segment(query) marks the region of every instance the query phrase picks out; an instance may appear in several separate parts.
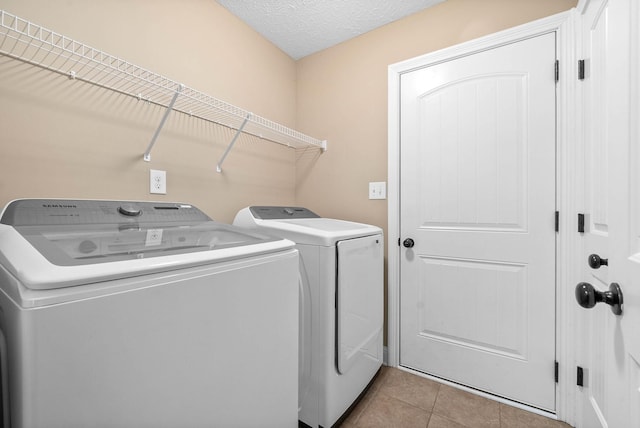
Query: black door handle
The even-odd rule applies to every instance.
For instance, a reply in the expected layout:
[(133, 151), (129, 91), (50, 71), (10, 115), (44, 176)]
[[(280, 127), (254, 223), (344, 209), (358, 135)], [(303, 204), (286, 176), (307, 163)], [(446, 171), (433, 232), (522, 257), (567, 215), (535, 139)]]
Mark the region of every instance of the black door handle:
[(581, 282), (576, 286), (575, 295), (578, 304), (585, 308), (593, 308), (598, 302), (603, 302), (611, 306), (612, 312), (616, 315), (621, 315), (622, 313), (623, 296), (621, 288), (618, 283), (611, 283), (608, 291), (601, 292), (597, 290), (590, 284), (586, 282)]
[(403, 241), (403, 246), (407, 248), (412, 248), (415, 244), (414, 240), (410, 238), (408, 238)]
[(588, 256), (588, 262), (589, 266), (593, 269), (599, 269), (602, 265), (607, 266), (608, 266), (608, 259), (604, 259), (602, 258), (597, 254), (592, 254)]

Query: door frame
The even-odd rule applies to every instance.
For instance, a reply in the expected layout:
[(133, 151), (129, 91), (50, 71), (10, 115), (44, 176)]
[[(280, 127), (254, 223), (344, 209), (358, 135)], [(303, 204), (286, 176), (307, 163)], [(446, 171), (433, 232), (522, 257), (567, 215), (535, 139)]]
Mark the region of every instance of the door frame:
[[(582, 182), (580, 176), (581, 166), (577, 164), (580, 157), (579, 142), (576, 136), (574, 103), (576, 91), (577, 62), (575, 46), (576, 9), (568, 11), (431, 53), (390, 65), (388, 69), (388, 287), (388, 314), (387, 365), (394, 367), (399, 367), (400, 285), (400, 213), (400, 76), (410, 71), (554, 31), (557, 36), (557, 57), (559, 64), (556, 105), (557, 113), (556, 169), (556, 205), (559, 212), (559, 230), (556, 243), (556, 360), (559, 364), (558, 379), (556, 386), (556, 415), (559, 419), (573, 424), (576, 395), (575, 388), (574, 363), (575, 359), (573, 317), (574, 305), (574, 286), (579, 280), (578, 258), (581, 242), (575, 228)], [(549, 416), (554, 415), (522, 405), (517, 406)]]

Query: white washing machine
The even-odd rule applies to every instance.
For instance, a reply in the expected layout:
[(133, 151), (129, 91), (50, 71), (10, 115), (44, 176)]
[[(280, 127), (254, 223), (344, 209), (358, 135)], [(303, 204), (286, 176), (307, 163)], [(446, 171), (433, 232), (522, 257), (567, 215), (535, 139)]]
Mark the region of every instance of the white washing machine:
[(4, 210), (0, 219), (0, 349), (2, 426), (14, 428), (133, 427), (297, 427), (298, 345), (298, 255), (293, 242), (268, 237), (214, 222), (194, 206), (186, 204), (76, 200), (31, 200), (12, 201)]
[(330, 427), (337, 423), (364, 390), (382, 365), (383, 353), (383, 231), (375, 226), (320, 217), (306, 208), (291, 207), (253, 206), (242, 209), (235, 217), (234, 224), (294, 241), (300, 253), (300, 291), (299, 420), (310, 427)]

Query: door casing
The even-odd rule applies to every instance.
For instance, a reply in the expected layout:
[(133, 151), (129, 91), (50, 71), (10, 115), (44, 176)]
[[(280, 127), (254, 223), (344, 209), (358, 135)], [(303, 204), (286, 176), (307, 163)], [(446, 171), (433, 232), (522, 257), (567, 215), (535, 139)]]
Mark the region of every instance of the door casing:
[[(387, 365), (399, 367), (399, 334), (400, 249), (398, 242), (406, 237), (400, 236), (400, 134), (400, 76), (415, 69), (446, 61), (549, 32), (557, 32), (557, 57), (559, 61), (557, 93), (557, 205), (559, 213), (559, 230), (557, 238), (556, 281), (557, 285), (556, 306), (556, 358), (559, 364), (557, 389), (556, 417), (569, 423), (574, 422), (575, 392), (573, 334), (571, 305), (574, 305), (573, 285), (577, 283), (580, 271), (577, 258), (581, 248), (575, 220), (578, 204), (577, 194), (581, 191), (579, 156), (579, 143), (575, 137), (575, 131), (571, 125), (576, 120), (571, 100), (575, 100), (577, 63), (575, 51), (575, 9), (539, 20), (389, 66), (388, 75), (389, 104), (388, 127), (388, 317)], [(549, 416), (554, 416), (536, 409), (520, 406), (526, 409)]]

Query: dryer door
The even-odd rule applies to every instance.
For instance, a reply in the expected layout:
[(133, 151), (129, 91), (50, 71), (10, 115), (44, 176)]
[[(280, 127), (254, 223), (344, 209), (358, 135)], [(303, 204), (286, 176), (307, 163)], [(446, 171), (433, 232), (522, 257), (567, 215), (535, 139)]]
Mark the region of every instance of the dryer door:
[(338, 372), (343, 374), (362, 359), (382, 361), (383, 307), (383, 239), (382, 234), (358, 238), (337, 242), (336, 349), (336, 360)]

